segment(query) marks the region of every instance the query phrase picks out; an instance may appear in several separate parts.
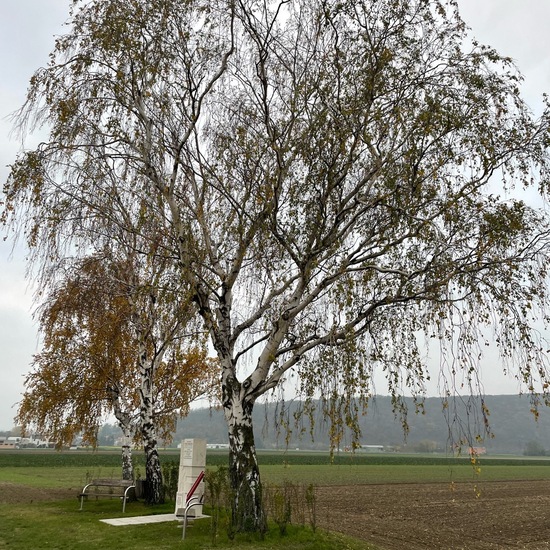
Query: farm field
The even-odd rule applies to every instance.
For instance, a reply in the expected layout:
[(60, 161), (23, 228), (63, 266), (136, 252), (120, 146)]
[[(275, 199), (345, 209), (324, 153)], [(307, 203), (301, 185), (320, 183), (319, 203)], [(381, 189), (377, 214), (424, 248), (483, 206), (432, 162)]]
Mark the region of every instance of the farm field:
[(320, 487), (319, 492), (320, 524), (329, 529), (360, 538), (385, 550), (460, 550), (489, 550), (518, 549), (541, 550), (550, 548), (550, 481), (488, 482), (476, 487), (471, 483), (458, 483), (451, 491), (448, 485), (441, 483), (366, 485), (339, 487)]
[[(550, 460), (500, 459), (485, 458), (481, 462), (481, 470), (477, 471), (468, 461), (438, 457), (376, 455), (339, 459), (331, 466), (326, 455), (317, 457), (310, 454), (289, 453), (283, 456), (274, 454), (260, 456), (263, 479), (270, 485), (288, 481), (305, 484), (314, 483), (317, 488), (317, 522), (320, 527), (364, 540), (364, 548), (396, 550), (463, 549), (469, 550), (524, 549), (534, 550), (550, 548)], [(0, 453), (0, 517), (8, 515), (13, 506), (31, 509), (43, 502), (65, 500), (70, 508), (76, 507), (76, 496), (87, 477), (109, 476), (116, 475), (118, 460), (117, 453), (39, 453), (12, 451)], [(226, 460), (224, 453), (209, 457), (210, 468)], [(176, 455), (162, 457), (165, 461), (178, 459)], [(2, 547), (2, 529), (0, 525), (0, 547)]]

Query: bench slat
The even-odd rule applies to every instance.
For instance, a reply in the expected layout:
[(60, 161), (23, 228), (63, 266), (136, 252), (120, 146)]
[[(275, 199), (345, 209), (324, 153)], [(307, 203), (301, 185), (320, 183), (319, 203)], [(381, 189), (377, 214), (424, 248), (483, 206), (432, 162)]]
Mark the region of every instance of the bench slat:
[(128, 480), (108, 479), (95, 479), (91, 481), (88, 485), (104, 486), (122, 487), (133, 486), (134, 484), (133, 480)]

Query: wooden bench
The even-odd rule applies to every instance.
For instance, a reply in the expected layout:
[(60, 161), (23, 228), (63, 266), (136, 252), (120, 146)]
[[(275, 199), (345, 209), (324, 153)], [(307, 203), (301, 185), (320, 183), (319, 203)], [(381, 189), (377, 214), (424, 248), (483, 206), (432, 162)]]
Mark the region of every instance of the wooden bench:
[(130, 490), (135, 488), (134, 482), (131, 480), (107, 479), (94, 479), (84, 487), (79, 496), (81, 500), (80, 510), (83, 509), (84, 498), (92, 496), (97, 498), (102, 497), (117, 498), (121, 498), (123, 503), (122, 510), (124, 514), (126, 504)]

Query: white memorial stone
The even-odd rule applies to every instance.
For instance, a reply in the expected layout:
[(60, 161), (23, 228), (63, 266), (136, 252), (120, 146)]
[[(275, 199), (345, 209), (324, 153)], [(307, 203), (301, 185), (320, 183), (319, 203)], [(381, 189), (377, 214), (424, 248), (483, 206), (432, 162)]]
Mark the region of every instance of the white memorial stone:
[[(201, 472), (205, 471), (206, 463), (206, 440), (202, 439), (184, 439), (181, 444), (179, 474), (178, 481), (178, 491), (176, 497), (176, 510), (185, 508), (187, 496)], [(198, 505), (190, 509), (188, 515), (190, 517), (202, 515), (202, 505)], [(194, 497), (200, 497), (204, 494), (205, 486), (204, 481), (201, 481), (193, 494)]]

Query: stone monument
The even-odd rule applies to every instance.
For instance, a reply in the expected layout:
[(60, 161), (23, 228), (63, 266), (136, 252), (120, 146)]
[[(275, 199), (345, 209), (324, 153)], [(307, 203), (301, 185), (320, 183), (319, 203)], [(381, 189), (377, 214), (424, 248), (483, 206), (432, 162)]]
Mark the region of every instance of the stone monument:
[[(178, 484), (178, 490), (176, 498), (176, 514), (179, 509), (185, 509), (188, 492), (192, 489), (201, 473), (205, 472), (206, 464), (206, 440), (202, 439), (184, 439), (181, 444)], [(202, 515), (202, 505), (197, 505), (190, 509), (188, 513), (189, 517), (197, 517)], [(193, 497), (201, 497), (204, 493), (204, 481), (200, 481), (193, 494)]]

